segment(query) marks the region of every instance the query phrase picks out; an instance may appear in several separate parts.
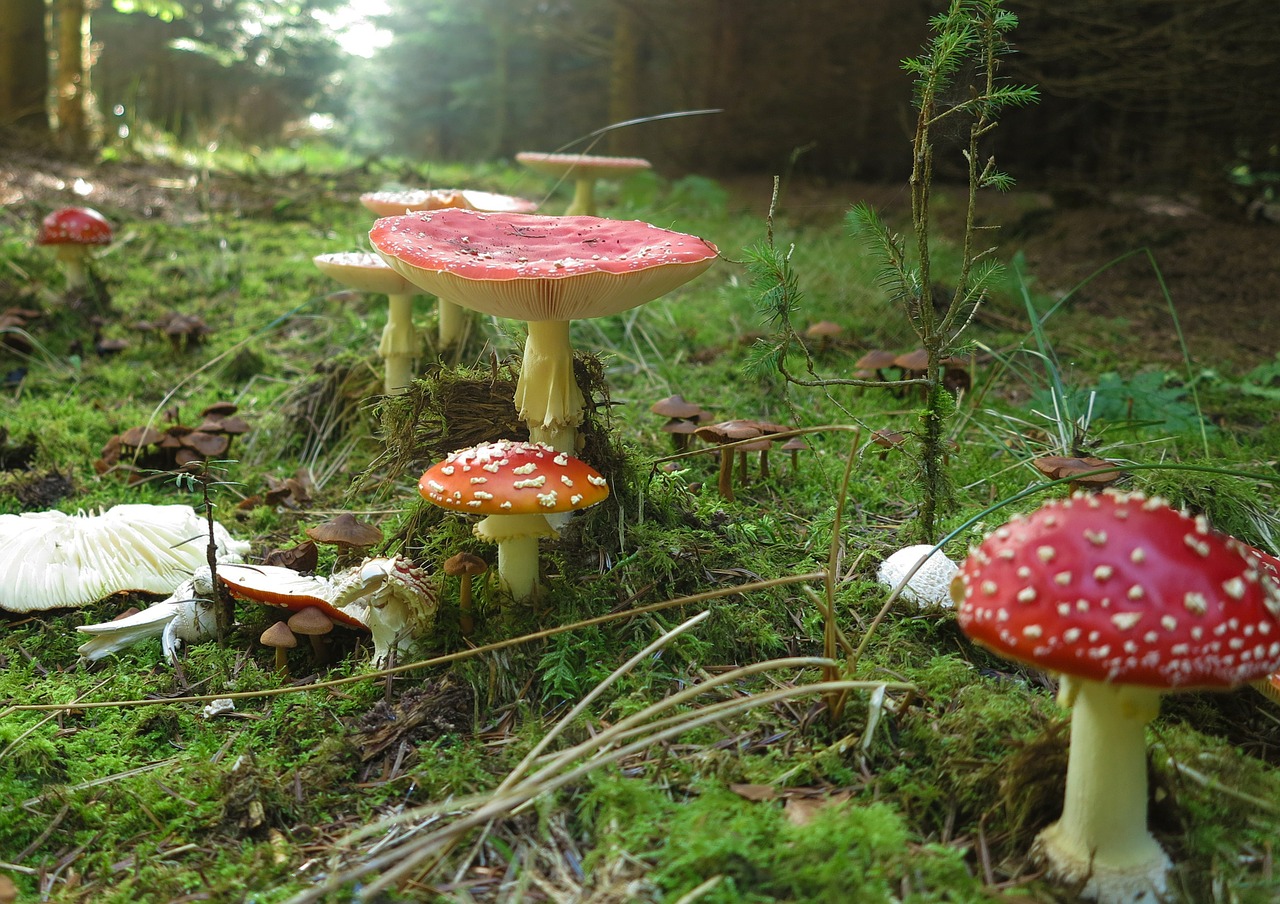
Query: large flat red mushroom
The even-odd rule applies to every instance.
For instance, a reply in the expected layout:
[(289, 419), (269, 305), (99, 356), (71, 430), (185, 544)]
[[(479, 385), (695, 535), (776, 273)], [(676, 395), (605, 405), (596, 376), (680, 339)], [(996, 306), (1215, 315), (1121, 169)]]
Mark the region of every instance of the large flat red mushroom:
[(371, 243), (390, 265), (422, 289), (483, 313), (527, 321), (529, 331), (514, 399), (533, 440), (573, 454), (576, 450), (576, 428), (583, 418), (583, 397), (574, 377), (569, 329), (571, 320), (616, 314), (660, 297), (705, 271), (717, 257), (717, 247), (703, 239), (640, 222), (597, 218), (485, 213), (450, 209), (379, 219), (370, 234)]

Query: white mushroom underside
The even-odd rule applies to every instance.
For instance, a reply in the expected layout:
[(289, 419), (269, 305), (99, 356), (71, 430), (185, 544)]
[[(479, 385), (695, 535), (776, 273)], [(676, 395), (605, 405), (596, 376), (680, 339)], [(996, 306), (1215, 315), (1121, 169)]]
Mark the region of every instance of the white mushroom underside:
[[(0, 516), (0, 608), (20, 612), (82, 606), (126, 589), (167, 595), (189, 578), (195, 569), (207, 563), (208, 523), (186, 505), (119, 505), (95, 515), (81, 513), (74, 515), (51, 511)], [(241, 561), (250, 544), (234, 540), (220, 524), (213, 526), (220, 561)]]

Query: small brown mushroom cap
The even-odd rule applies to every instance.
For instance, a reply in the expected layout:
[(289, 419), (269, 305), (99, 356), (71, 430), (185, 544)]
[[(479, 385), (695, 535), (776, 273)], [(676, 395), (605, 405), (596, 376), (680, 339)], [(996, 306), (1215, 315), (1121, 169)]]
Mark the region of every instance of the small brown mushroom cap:
[(823, 320), (810, 324), (805, 331), (805, 335), (810, 338), (830, 341), (844, 332), (844, 328), (839, 324), (829, 320)]
[[(1115, 462), (1093, 457), (1042, 456), (1032, 460), (1032, 464), (1038, 471), (1051, 479), (1071, 478), (1075, 484), (1102, 487), (1112, 484), (1122, 476), (1120, 470), (1099, 470), (1116, 464)], [(1085, 477), (1077, 476), (1092, 471), (1098, 472)]]
[(921, 348), (898, 355), (893, 361), (893, 365), (909, 371), (923, 371), (927, 369), (928, 365), (928, 354), (925, 349)]
[(695, 419), (703, 413), (703, 409), (699, 406), (686, 400), (679, 393), (659, 400), (651, 405), (650, 411), (664, 417), (686, 420)]
[(868, 370), (873, 371), (896, 366), (895, 361), (898, 357), (895, 353), (885, 350), (870, 350), (855, 362), (855, 368), (859, 370)]
[(446, 560), (443, 564), (443, 573), (451, 577), (464, 576), (475, 576), (483, 574), (488, 570), (488, 564), (483, 558), (467, 552), (460, 552)]
[(334, 624), (333, 620), (317, 607), (308, 606), (293, 613), (287, 621), (288, 627), (296, 634), (307, 636), (317, 636), (327, 634), (333, 630)]
[(297, 637), (286, 622), (280, 620), (267, 628), (260, 636), (259, 640), (263, 645), (279, 649), (294, 649), (297, 645)]
[(372, 525), (358, 520), (350, 513), (344, 512), (331, 520), (307, 529), (305, 533), (314, 541), (350, 548), (366, 548), (382, 541), (383, 537), (382, 532)]

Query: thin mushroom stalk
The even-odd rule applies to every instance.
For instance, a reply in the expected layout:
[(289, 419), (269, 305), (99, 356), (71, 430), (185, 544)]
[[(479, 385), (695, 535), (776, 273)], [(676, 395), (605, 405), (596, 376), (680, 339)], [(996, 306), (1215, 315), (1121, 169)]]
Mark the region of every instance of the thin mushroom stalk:
[(402, 391), (410, 385), (416, 372), (415, 361), (421, 346), (420, 338), (412, 320), (412, 294), (394, 294), (389, 296), (389, 310), (388, 319), (381, 336), (378, 352), (385, 364), (384, 379), (384, 391), (388, 394)]

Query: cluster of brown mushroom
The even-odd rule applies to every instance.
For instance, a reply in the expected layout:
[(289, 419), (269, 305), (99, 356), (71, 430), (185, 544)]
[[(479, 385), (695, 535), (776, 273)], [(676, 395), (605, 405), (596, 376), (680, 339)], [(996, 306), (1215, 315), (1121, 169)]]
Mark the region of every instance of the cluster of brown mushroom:
[(154, 320), (140, 320), (131, 324), (131, 329), (145, 336), (155, 334), (164, 336), (170, 344), (174, 352), (180, 353), (197, 348), (212, 331), (203, 318), (198, 315), (171, 311)]
[[(886, 381), (924, 378), (928, 364), (928, 354), (922, 347), (901, 354), (885, 350), (870, 350), (855, 362), (854, 377), (858, 379)], [(973, 361), (966, 358), (951, 356), (940, 359), (943, 370), (942, 380), (944, 387), (954, 394), (969, 390), (971, 383), (970, 369)]]
[(202, 421), (194, 427), (178, 423), (176, 409), (165, 414), (174, 422), (162, 431), (148, 424), (133, 427), (110, 438), (103, 448), (99, 459), (93, 464), (97, 473), (103, 474), (113, 470), (127, 474), (130, 484), (143, 480), (146, 471), (173, 471), (195, 463), (219, 459), (227, 455), (235, 437), (249, 431), (249, 424), (235, 414), (237, 405), (220, 401), (201, 410)]
[[(738, 484), (744, 487), (750, 483), (749, 452), (759, 452), (759, 472), (762, 479), (769, 478), (769, 453), (775, 446), (774, 434), (790, 432), (793, 428), (786, 425), (751, 419), (734, 419), (707, 424), (713, 417), (711, 413), (675, 394), (655, 402), (649, 410), (667, 419), (661, 430), (672, 435), (676, 452), (687, 450), (691, 436), (717, 446), (739, 443), (721, 452), (717, 487), (721, 496), (728, 501), (734, 500), (733, 462), (738, 459)], [(777, 447), (791, 454), (793, 470), (798, 467), (799, 452), (809, 448), (803, 437), (790, 437)]]

